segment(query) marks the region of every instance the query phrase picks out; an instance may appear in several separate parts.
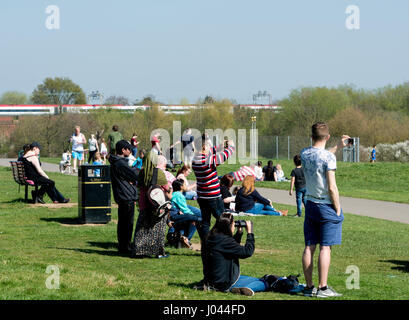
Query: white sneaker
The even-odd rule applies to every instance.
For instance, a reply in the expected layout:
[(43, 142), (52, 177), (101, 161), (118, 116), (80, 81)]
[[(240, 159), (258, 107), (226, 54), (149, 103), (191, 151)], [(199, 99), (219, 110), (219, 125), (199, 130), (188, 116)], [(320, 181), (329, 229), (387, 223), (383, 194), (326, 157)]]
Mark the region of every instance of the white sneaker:
[(317, 293), (317, 297), (320, 298), (337, 297), (339, 297), (343, 295), (341, 294), (336, 292), (333, 288), (328, 286), (326, 290), (324, 290), (318, 289)]

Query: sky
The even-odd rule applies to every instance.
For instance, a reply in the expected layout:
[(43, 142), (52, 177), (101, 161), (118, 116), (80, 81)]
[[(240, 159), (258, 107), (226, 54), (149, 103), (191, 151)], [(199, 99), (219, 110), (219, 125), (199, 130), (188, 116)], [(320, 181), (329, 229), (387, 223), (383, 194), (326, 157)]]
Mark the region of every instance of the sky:
[[(88, 94), (98, 89), (106, 98), (112, 95), (125, 96), (132, 102), (150, 94), (163, 103), (178, 104), (183, 99), (193, 103), (207, 95), (235, 100), (239, 103), (253, 103), (253, 95), (260, 91), (267, 91), (274, 101), (286, 97), (292, 90), (307, 86), (323, 86), (332, 87), (344, 84), (352, 84), (359, 88), (374, 89), (388, 85), (397, 85), (409, 80), (409, 0), (283, 0), (279, 1), (271, 0), (152, 0), (148, 1), (132, 0), (0, 0), (0, 94), (10, 90), (23, 92), (29, 95), (46, 77), (69, 77)], [(349, 4), (359, 7), (359, 29), (349, 30), (345, 22), (351, 14), (345, 13)], [(52, 14), (45, 9), (53, 4), (59, 11), (59, 29), (49, 29), (46, 24)], [(268, 100), (258, 100), (260, 104)]]

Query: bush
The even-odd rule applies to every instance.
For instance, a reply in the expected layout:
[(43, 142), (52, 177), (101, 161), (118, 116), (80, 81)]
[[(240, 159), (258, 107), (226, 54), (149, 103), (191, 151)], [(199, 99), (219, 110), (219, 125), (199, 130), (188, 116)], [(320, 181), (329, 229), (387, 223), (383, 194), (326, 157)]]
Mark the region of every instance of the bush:
[[(409, 162), (409, 139), (403, 142), (399, 142), (395, 144), (379, 144), (375, 147), (377, 148), (376, 153), (376, 161), (401, 162)], [(372, 147), (368, 147), (366, 148), (361, 148), (364, 158), (361, 158), (361, 160), (370, 159), (370, 154), (372, 150)]]

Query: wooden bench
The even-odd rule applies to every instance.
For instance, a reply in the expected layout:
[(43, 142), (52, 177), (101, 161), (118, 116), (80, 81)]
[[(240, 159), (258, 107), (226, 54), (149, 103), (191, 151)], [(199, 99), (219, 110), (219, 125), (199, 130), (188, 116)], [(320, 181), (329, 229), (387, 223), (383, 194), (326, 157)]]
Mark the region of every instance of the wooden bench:
[[(35, 192), (37, 195), (38, 190), (38, 186), (32, 181), (31, 180), (27, 180), (26, 176), (25, 176), (24, 163), (20, 161), (10, 161), (11, 166), (13, 174), (13, 177), (16, 183), (19, 184), (19, 193), (20, 191), (20, 186), (25, 186), (25, 202), (28, 202), (28, 187), (30, 186), (35, 188)], [(36, 197), (34, 197), (32, 202), (36, 203)]]

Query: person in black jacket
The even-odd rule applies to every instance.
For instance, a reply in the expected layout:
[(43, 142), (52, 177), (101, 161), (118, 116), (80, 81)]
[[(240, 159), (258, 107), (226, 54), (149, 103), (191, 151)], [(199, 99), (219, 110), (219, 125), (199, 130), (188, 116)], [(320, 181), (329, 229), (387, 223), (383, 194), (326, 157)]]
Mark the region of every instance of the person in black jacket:
[(235, 225), (232, 213), (223, 213), (219, 218), (207, 237), (202, 248), (202, 256), (204, 279), (204, 285), (209, 289), (213, 289), (218, 291), (229, 292), (251, 296), (256, 292), (267, 291), (269, 287), (268, 283), (263, 279), (240, 275), (239, 259), (243, 259), (253, 256), (255, 245), (253, 230), (253, 225), (251, 221), (246, 221), (247, 238), (244, 246), (239, 245), (243, 234), (242, 228), (239, 228), (234, 236)]
[(235, 202), (235, 210), (239, 212), (245, 212), (258, 215), (267, 215), (286, 216), (289, 210), (284, 210), (282, 211), (274, 209), (270, 200), (263, 197), (256, 190), (254, 185), (255, 181), (254, 177), (249, 175), (245, 177), (242, 183), (242, 188), (239, 189), (236, 195)]
[(132, 146), (125, 140), (121, 140), (117, 142), (115, 150), (117, 155), (110, 154), (108, 159), (111, 165), (110, 170), (112, 188), (115, 202), (118, 204), (118, 223), (117, 227), (118, 249), (119, 253), (124, 254), (129, 254), (131, 251), (131, 244), (134, 220), (135, 204), (137, 200), (137, 193), (136, 182), (138, 178), (137, 173), (128, 166), (128, 159), (124, 158), (131, 154)]

